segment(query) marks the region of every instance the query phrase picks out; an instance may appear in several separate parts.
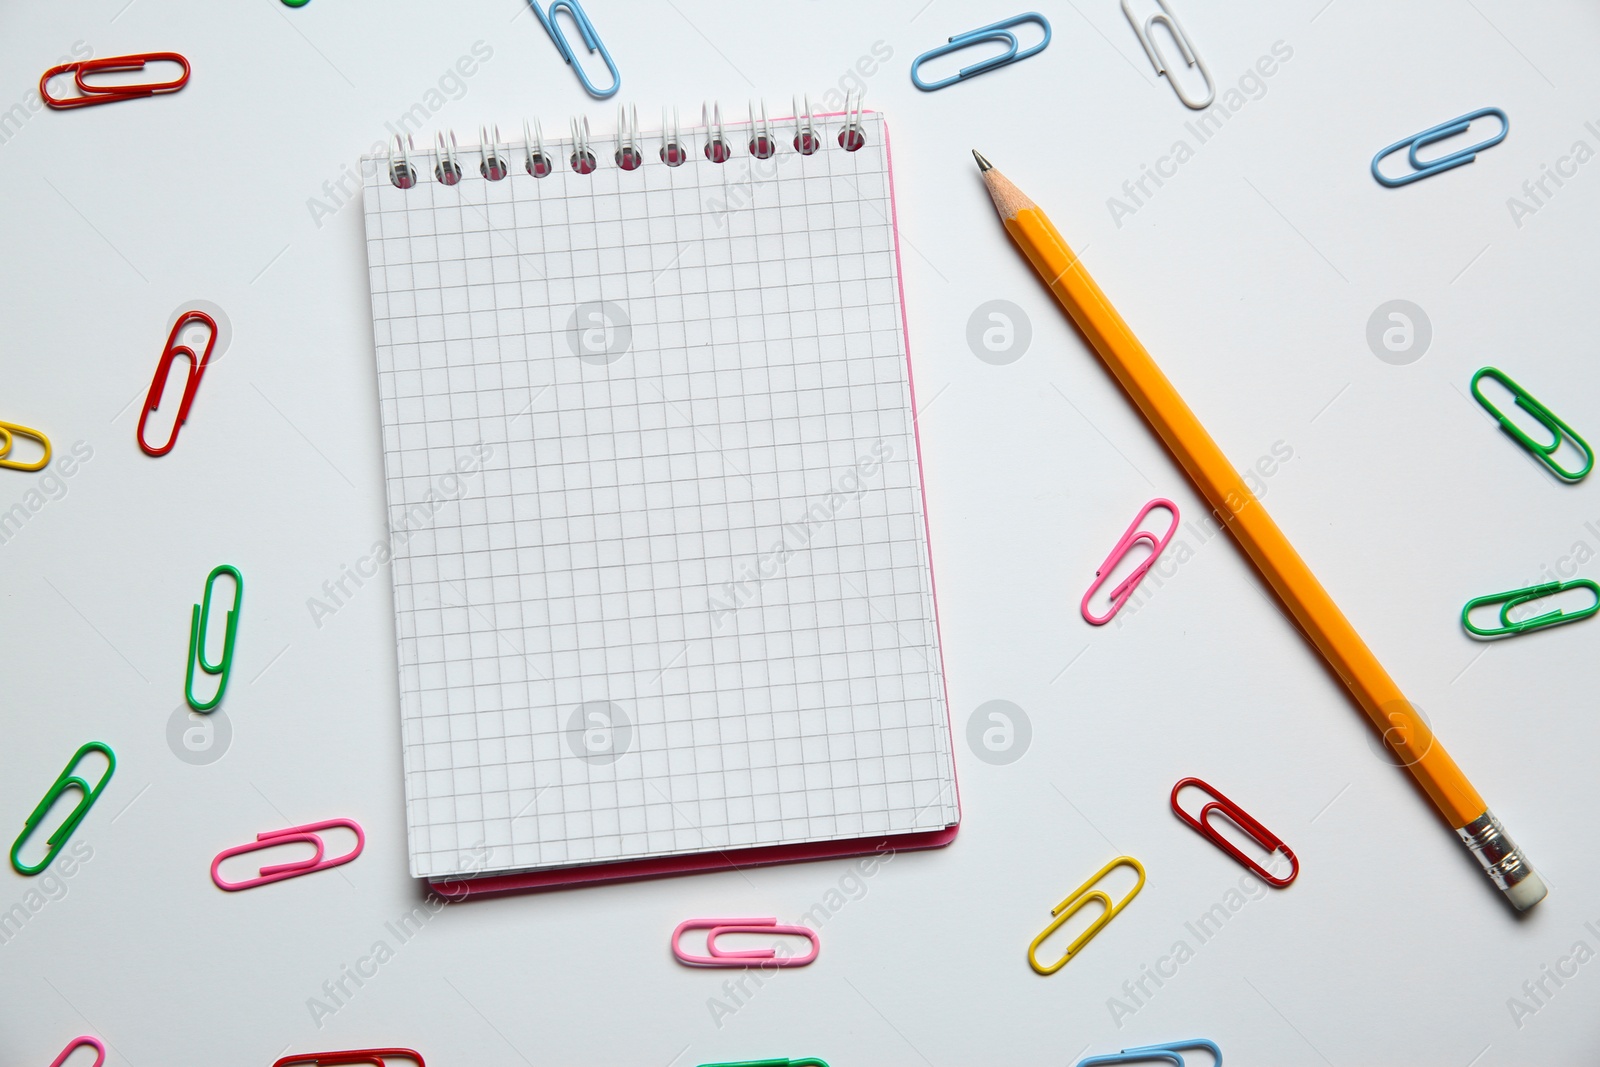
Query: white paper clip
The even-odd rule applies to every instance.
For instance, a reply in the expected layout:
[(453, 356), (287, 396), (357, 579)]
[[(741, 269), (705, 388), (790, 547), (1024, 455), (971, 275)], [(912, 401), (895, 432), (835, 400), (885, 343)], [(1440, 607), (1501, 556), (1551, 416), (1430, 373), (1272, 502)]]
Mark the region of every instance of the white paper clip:
[[(1165, 0), (1155, 0), (1161, 11), (1150, 14), (1141, 24), (1130, 9), (1130, 0), (1122, 0), (1122, 9), (1158, 75), (1166, 77), (1181, 102), (1191, 109), (1202, 110), (1210, 106), (1215, 98), (1214, 82), (1207, 68), (1194, 49), (1185, 31)], [(1192, 99), (1174, 76), (1171, 68), (1164, 59), (1152, 36), (1152, 28), (1158, 24), (1164, 26), (1177, 45), (1186, 65), (1198, 69), (1205, 82), (1206, 94), (1203, 100)]]

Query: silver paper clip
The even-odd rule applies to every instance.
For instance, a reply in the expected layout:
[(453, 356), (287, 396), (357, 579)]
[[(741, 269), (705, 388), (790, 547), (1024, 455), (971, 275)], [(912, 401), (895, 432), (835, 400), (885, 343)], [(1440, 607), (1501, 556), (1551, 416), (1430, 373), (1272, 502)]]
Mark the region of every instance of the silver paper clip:
[[(1506, 137), (1509, 127), (1507, 116), (1498, 108), (1489, 107), (1452, 119), (1388, 146), (1375, 155), (1371, 164), (1371, 173), (1378, 182), (1388, 187), (1398, 187), (1474, 161), (1477, 152), (1497, 145)], [(1501, 128), (1498, 134), (1477, 144), (1424, 163), (1417, 154), (1420, 149), (1466, 131), (1474, 120), (1491, 115), (1500, 120)], [(1380, 163), (1391, 154), (1407, 148), (1411, 172), (1392, 179), (1381, 172)]]
[[(1051, 40), (1051, 28), (1047, 18), (1033, 11), (977, 29), (950, 37), (948, 43), (930, 50), (916, 57), (911, 68), (911, 79), (917, 88), (924, 91), (931, 91), (946, 87), (967, 78), (1032, 56), (1043, 50)], [(1007, 45), (1006, 51), (963, 68), (955, 74), (936, 82), (928, 83), (921, 78), (919, 71), (921, 65), (928, 61), (984, 41), (1000, 41)], [(1044, 35), (1040, 43), (1020, 52), (1016, 35), (1010, 32), (1010, 28), (1032, 21), (1042, 28)]]
[[(1215, 98), (1214, 82), (1207, 68), (1194, 49), (1185, 31), (1165, 0), (1155, 0), (1161, 10), (1147, 17), (1141, 25), (1130, 8), (1130, 0), (1122, 0), (1122, 8), (1139, 41), (1159, 76), (1165, 76), (1182, 103), (1191, 109), (1202, 110), (1210, 106)], [(1205, 82), (1207, 96), (1202, 100), (1191, 99), (1174, 75), (1172, 69), (1164, 59), (1152, 36), (1152, 28), (1158, 24), (1164, 27), (1176, 43), (1186, 65), (1198, 69)]]
[[(614, 95), (620, 87), (620, 73), (578, 0), (552, 0), (543, 11), (537, 0), (528, 0), (539, 21), (558, 48), (567, 64), (571, 66), (586, 91), (594, 97), (603, 99)], [(598, 52), (608, 69), (613, 80), (611, 86), (603, 90), (595, 87), (577, 61), (575, 51), (563, 32), (556, 24), (556, 16), (564, 8), (579, 31), (585, 45), (591, 54)]]

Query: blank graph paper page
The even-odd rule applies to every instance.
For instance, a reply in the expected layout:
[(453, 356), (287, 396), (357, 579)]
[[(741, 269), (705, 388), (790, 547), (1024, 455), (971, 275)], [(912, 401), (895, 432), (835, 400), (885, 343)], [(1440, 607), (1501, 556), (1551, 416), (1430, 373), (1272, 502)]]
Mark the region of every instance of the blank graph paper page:
[(576, 173), (571, 140), (541, 143), (552, 172), (534, 177), (525, 144), (408, 155), (414, 185), (397, 188), (388, 157), (364, 160), (366, 223), (393, 563), (410, 859), (414, 877), (503, 874), (712, 853), (740, 863), (740, 850), (949, 831), (959, 820), (911, 396), (885, 128), (879, 115), (862, 115), (863, 148), (847, 152), (829, 119), (820, 149), (803, 156), (783, 133), (772, 158), (753, 158), (749, 123), (725, 126), (733, 157), (720, 165), (703, 156), (704, 127), (688, 137), (689, 159), (669, 167), (651, 137), (637, 170), (615, 164), (616, 140), (590, 142), (598, 168)]

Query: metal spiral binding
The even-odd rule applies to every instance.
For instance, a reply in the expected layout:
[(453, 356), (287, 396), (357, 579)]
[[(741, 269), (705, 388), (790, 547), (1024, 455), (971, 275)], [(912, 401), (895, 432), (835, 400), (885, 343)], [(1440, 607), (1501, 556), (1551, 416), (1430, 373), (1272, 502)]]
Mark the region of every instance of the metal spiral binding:
[(634, 170), (643, 165), (645, 158), (637, 143), (639, 138), (637, 108), (618, 108), (618, 147), (614, 158), (618, 167), (626, 171)]
[[(523, 147), (517, 154), (496, 127), (480, 126), (476, 172), (486, 181), (499, 182), (514, 174), (512, 159), (519, 154), (525, 173), (535, 178), (547, 177), (563, 165), (580, 174), (591, 174), (605, 164), (629, 172), (654, 163), (640, 133), (636, 107), (619, 108), (616, 134), (611, 138), (594, 138), (587, 116), (572, 117), (570, 124), (570, 154), (563, 160), (558, 149), (546, 148), (540, 123), (523, 121)], [(670, 115), (663, 109), (657, 156), (661, 165), (679, 167), (690, 159), (694, 149), (713, 163), (724, 164), (741, 152), (756, 160), (767, 160), (787, 149), (806, 157), (828, 148), (829, 123), (816, 118), (808, 96), (794, 100), (793, 138), (786, 146), (768, 116), (765, 100), (748, 104), (749, 143), (741, 145), (730, 139), (717, 101), (703, 104), (701, 123), (684, 134), (676, 109)], [(454, 132), (438, 132), (432, 152), (432, 179), (443, 185), (455, 186), (468, 176)], [(418, 151), (410, 134), (396, 135), (389, 149), (387, 176), (393, 185), (403, 190), (414, 188), (424, 177), (411, 157)], [(849, 94), (842, 115), (836, 121), (835, 143), (845, 151), (855, 152), (867, 144), (860, 93)], [(613, 140), (617, 148), (610, 155), (597, 151), (598, 145)]]
[(688, 158), (688, 150), (683, 146), (677, 109), (673, 109), (670, 127), (667, 120), (667, 112), (663, 108), (660, 157), (666, 165), (674, 167), (682, 165)]
[(707, 129), (704, 151), (706, 158), (717, 164), (725, 163), (732, 155), (732, 150), (725, 139), (719, 103), (713, 103), (708, 106), (703, 104), (701, 125)]
[(526, 168), (528, 173), (537, 178), (542, 178), (553, 172), (555, 166), (552, 157), (545, 152), (542, 139), (542, 126), (536, 122), (531, 133), (528, 124), (524, 119), (524, 131), (526, 150)]
[(486, 180), (497, 181), (504, 179), (510, 172), (508, 159), (500, 154), (500, 134), (497, 125), (493, 130), (494, 135), (491, 141), (486, 127), (480, 127), (480, 173)]
[(587, 116), (571, 118), (571, 126), (573, 149), (569, 162), (572, 169), (579, 174), (589, 174), (598, 168), (598, 161), (590, 146), (590, 129)]
[(441, 132), (437, 134), (437, 150), (438, 162), (435, 168), (435, 177), (442, 184), (449, 186), (457, 184), (461, 179), (463, 172), (456, 157), (457, 146), (455, 134), (451, 131), (447, 145), (445, 133)]

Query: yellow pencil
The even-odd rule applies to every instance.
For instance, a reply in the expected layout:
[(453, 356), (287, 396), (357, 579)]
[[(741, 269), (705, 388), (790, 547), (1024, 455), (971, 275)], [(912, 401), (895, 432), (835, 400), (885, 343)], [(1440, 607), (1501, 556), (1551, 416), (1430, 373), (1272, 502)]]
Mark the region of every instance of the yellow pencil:
[(973, 152), (989, 192), (1008, 232), (1270, 585), (1373, 722), (1399, 760), (1408, 768), (1497, 886), (1518, 910), (1525, 910), (1544, 898), (1546, 887), (1477, 792), (1408, 701), (1230, 463), (1043, 212), (979, 153)]

